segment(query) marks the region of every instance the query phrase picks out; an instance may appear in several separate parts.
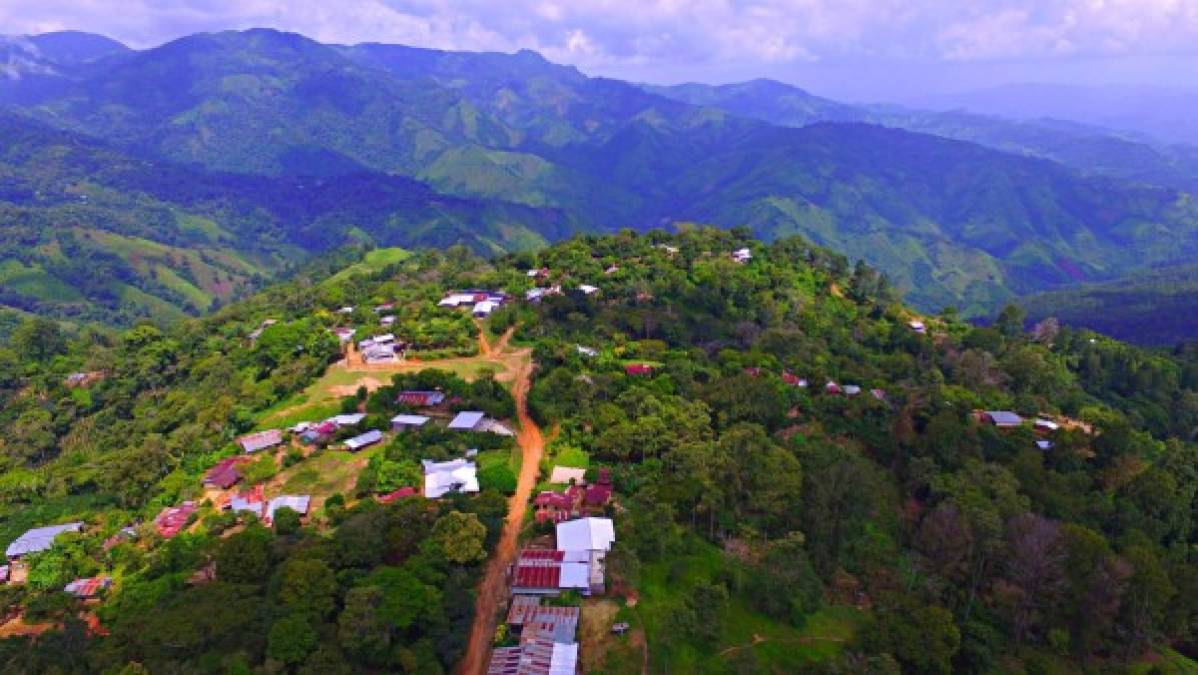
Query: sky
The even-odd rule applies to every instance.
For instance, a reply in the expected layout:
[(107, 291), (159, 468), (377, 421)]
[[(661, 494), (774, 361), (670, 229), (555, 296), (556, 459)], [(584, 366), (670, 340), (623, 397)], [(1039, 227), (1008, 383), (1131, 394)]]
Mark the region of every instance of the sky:
[(768, 76), (845, 100), (917, 101), (928, 94), (979, 89), (1012, 82), (1050, 82), (1093, 85), (1110, 84), (1198, 85), (1198, 0), (264, 0), (0, 0), (0, 31), (15, 35), (69, 29), (105, 34), (136, 48), (147, 48), (193, 32), (266, 27), (295, 31), (324, 42), (350, 43), (377, 41), (456, 50), (537, 50), (553, 61), (575, 65), (586, 73), (654, 83), (693, 81), (718, 83)]

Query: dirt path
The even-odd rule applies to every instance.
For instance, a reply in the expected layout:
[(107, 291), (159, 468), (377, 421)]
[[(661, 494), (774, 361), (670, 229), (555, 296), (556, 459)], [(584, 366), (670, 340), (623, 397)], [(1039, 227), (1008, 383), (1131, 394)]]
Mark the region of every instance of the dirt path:
[[(485, 673), (489, 660), (491, 643), (495, 632), (498, 609), (507, 595), (506, 578), (507, 570), (514, 560), (525, 513), (535, 484), (544, 445), (543, 434), (528, 412), (527, 399), (531, 383), (533, 364), (530, 358), (525, 358), (518, 366), (513, 383), (513, 392), (520, 429), (516, 439), (524, 455), (516, 491), (509, 501), (509, 511), (495, 554), (488, 563), (482, 582), (479, 586), (475, 617), (464, 656), (457, 671), (462, 675), (480, 675)], [(509, 330), (499, 343), (505, 346), (511, 334)], [(480, 345), (487, 342), (480, 332)]]

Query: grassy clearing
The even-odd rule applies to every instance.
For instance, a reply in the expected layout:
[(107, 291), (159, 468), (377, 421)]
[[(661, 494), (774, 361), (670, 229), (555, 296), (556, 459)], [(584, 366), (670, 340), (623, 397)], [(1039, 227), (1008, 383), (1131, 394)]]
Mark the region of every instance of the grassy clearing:
[(670, 617), (686, 591), (699, 580), (716, 578), (728, 564), (722, 552), (706, 542), (692, 539), (692, 553), (649, 565), (644, 568), (636, 586), (641, 600), (631, 612), (633, 625), (643, 625), (650, 647), (650, 671), (726, 673), (740, 650), (751, 649), (766, 672), (800, 672), (814, 663), (824, 661), (838, 654), (846, 641), (851, 639), (861, 614), (855, 608), (838, 606), (824, 608), (810, 617), (802, 628), (776, 621), (755, 611), (742, 601), (733, 597), (720, 619), (720, 638), (713, 644), (698, 645), (683, 641), (672, 635)]
[(367, 275), (380, 271), (389, 265), (402, 261), (411, 256), (410, 252), (401, 248), (382, 248), (369, 251), (361, 261), (342, 270), (328, 279), (325, 283), (330, 284), (336, 283), (357, 275)]
[(324, 450), (282, 471), (271, 480), (271, 493), (308, 494), (313, 498), (312, 510), (322, 507), (325, 500), (334, 493), (349, 494), (356, 483), (358, 475), (370, 458), (384, 447), (385, 443), (376, 445), (358, 453), (351, 453), (339, 450)]
[(549, 461), (550, 468), (558, 466), (588, 469), (589, 467), (589, 455), (583, 450), (579, 448), (570, 446), (563, 446), (557, 450)]

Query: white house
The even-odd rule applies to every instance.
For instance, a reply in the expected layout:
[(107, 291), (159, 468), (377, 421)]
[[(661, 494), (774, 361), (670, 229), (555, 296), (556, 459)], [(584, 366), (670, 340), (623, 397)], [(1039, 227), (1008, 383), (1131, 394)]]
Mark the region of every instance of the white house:
[(464, 459), (456, 459), (448, 462), (437, 462), (429, 460), (422, 460), (425, 478), (424, 494), (427, 499), (437, 499), (451, 492), (476, 493), (480, 490), (477, 475), (477, 467), (474, 462)]

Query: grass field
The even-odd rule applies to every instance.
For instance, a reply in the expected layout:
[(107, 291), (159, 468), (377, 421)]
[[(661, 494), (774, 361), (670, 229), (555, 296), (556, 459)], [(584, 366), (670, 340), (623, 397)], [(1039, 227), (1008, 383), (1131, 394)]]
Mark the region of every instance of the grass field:
[(369, 251), (361, 261), (342, 270), (328, 279), (325, 284), (334, 284), (356, 275), (370, 274), (381, 270), (390, 265), (404, 260), (411, 256), (410, 252), (401, 248), (382, 248)]
[[(684, 641), (671, 634), (670, 616), (687, 591), (698, 579), (715, 579), (728, 563), (720, 550), (705, 542), (693, 540), (691, 554), (645, 566), (635, 584), (641, 598), (634, 608), (621, 612), (634, 627), (643, 627), (649, 647), (651, 672), (727, 673), (741, 650), (752, 650), (764, 672), (801, 672), (815, 663), (827, 660), (840, 652), (845, 642), (851, 639), (861, 616), (857, 609), (841, 606), (826, 607), (810, 616), (802, 628), (776, 621), (755, 611), (741, 600), (730, 600), (720, 619), (719, 639), (715, 643), (699, 645)], [(604, 667), (604, 672), (627, 672)]]
[(311, 509), (315, 511), (323, 507), (324, 501), (333, 494), (339, 492), (350, 497), (357, 480), (358, 475), (373, 455), (381, 451), (386, 443), (381, 443), (355, 454), (340, 450), (324, 450), (282, 471), (270, 480), (269, 494), (306, 494), (312, 497)]

